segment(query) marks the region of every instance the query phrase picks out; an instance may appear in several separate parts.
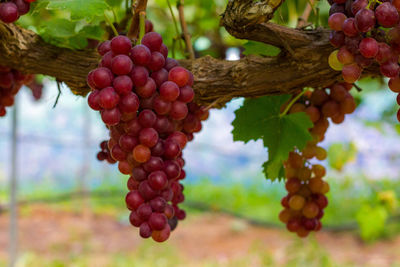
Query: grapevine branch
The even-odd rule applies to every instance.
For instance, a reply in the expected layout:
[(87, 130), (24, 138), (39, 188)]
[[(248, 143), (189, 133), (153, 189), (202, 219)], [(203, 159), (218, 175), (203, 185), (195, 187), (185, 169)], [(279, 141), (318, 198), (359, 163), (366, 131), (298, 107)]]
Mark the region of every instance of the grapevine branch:
[(128, 33), (128, 37), (133, 40), (135, 40), (138, 38), (140, 27), (139, 28), (140, 22), (140, 16), (141, 12), (145, 12), (146, 10), (148, 0), (139, 0), (135, 3), (134, 3), (132, 7), (133, 13), (132, 23), (131, 24)]
[(185, 40), (186, 46), (186, 48), (189, 54), (189, 58), (192, 60), (196, 59), (195, 58), (195, 55), (191, 41), (188, 29), (187, 28), (187, 24), (185, 20), (184, 13), (184, 0), (179, 0), (177, 4), (177, 6), (179, 13), (179, 18), (182, 30), (182, 33)]
[[(261, 12), (264, 18), (259, 19), (245, 8), (237, 5), (235, 1), (230, 1), (226, 10), (222, 17), (221, 23), (234, 37), (261, 42), (277, 46), (282, 48), (282, 53), (275, 57), (266, 57), (248, 56), (236, 61), (230, 61), (212, 58), (208, 56), (191, 60), (179, 60), (183, 66), (193, 72), (195, 79), (196, 102), (209, 106), (219, 107), (236, 97), (255, 97), (265, 95), (271, 95), (292, 93), (300, 88), (309, 87), (320, 87), (327, 86), (340, 79), (341, 73), (331, 70), (326, 59), (333, 50), (328, 40), (329, 31), (324, 29), (308, 30), (294, 29), (268, 22), (264, 19), (271, 16)], [(44, 42), (38, 35), (33, 32), (11, 24), (0, 23), (0, 64), (4, 64), (28, 73), (38, 73), (54, 77), (58, 80), (63, 82), (76, 94), (84, 96), (90, 91), (86, 83), (87, 73), (98, 65), (99, 57), (95, 51), (91, 50), (75, 51), (54, 46)], [(364, 71), (362, 75), (369, 76), (379, 73), (378, 66), (374, 65)], [(291, 45), (291, 53), (287, 53), (287, 44)], [(137, 7), (144, 2), (137, 0)], [(266, 2), (238, 1), (243, 2), (261, 3)]]

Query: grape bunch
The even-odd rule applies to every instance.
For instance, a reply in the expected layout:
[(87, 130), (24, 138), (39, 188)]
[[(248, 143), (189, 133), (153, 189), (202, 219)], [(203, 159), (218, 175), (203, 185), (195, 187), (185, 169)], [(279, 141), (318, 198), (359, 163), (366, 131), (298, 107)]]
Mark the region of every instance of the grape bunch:
[[(350, 0), (329, 0), (331, 5), (328, 23), (332, 31), (330, 35), (330, 41), (333, 46), (340, 49), (333, 52), (330, 57), (330, 65), (337, 70), (342, 70), (342, 75), (344, 80), (349, 83), (355, 83), (361, 76), (363, 69), (376, 62), (380, 65), (380, 71), (383, 76), (390, 78), (388, 85), (391, 90), (396, 93), (400, 93), (400, 80), (399, 76), (400, 68), (399, 64), (400, 44), (400, 27), (399, 22), (400, 0), (384, 1), (381, 3), (377, 1), (359, 0), (354, 1)], [(396, 116), (400, 122), (400, 109)], [(397, 101), (400, 106), (400, 97), (398, 94)]]
[(12, 23), (18, 20), (20, 16), (27, 14), (29, 12), (31, 3), (37, 1), (35, 0), (10, 0), (12, 1), (8, 1), (0, 3), (0, 20), (4, 22), (5, 23)]
[(194, 97), (193, 84), (193, 75), (175, 60), (167, 57), (168, 49), (163, 43), (161, 35), (148, 28), (140, 44), (132, 46), (130, 39), (122, 35), (114, 37), (111, 41), (105, 41), (99, 45), (98, 51), (102, 58), (99, 66), (88, 74), (87, 81), (92, 90), (88, 98), (88, 103), (91, 108), (100, 112), (103, 121), (109, 129), (110, 139), (100, 145), (102, 150), (98, 155), (99, 159), (117, 161), (119, 170), (122, 174), (129, 175), (128, 184), (129, 192), (126, 196), (126, 205), (131, 212), (129, 218), (132, 225), (139, 228), (140, 236), (144, 238), (152, 237), (155, 241), (160, 242), (167, 240), (171, 232), (177, 225), (178, 220), (183, 220), (187, 215), (178, 205), (184, 201), (183, 186), (180, 182), (186, 175), (183, 169), (185, 162), (182, 157), (182, 152), (188, 141), (193, 140), (193, 134), (200, 131), (202, 127), (201, 122), (207, 119), (209, 114), (208, 110), (192, 102)]
[(12, 69), (4, 66), (0, 66), (0, 117), (4, 117), (6, 114), (6, 107), (10, 107), (14, 105), (14, 98), (19, 91), (23, 84), (29, 86), (34, 82), (34, 75), (27, 75), (23, 74), (17, 70)]
[(301, 98), (293, 104), (289, 111), (290, 113), (305, 112), (314, 124), (310, 131), (313, 139), (306, 144), (305, 148), (301, 151), (294, 151), (290, 152), (288, 160), (284, 162), (286, 182), (285, 187), (288, 193), (282, 200), (281, 203), (284, 208), (279, 215), (279, 219), (286, 224), (287, 228), (290, 232), (296, 232), (299, 237), (306, 237), (310, 231), (319, 231), (322, 226), (320, 221), (324, 214), (324, 209), (328, 204), (328, 200), (325, 195), (329, 190), (329, 184), (322, 179), (326, 173), (324, 166), (317, 164), (313, 164), (309, 161), (314, 158), (320, 161), (325, 160), (327, 156), (326, 150), (317, 144), (324, 140), (325, 134), (329, 126), (329, 122), (328, 117), (334, 124), (339, 124), (343, 122), (345, 118), (345, 114), (352, 114), (357, 106), (350, 92), (352, 85), (347, 83), (336, 83), (325, 89), (316, 89), (312, 93), (308, 92)]

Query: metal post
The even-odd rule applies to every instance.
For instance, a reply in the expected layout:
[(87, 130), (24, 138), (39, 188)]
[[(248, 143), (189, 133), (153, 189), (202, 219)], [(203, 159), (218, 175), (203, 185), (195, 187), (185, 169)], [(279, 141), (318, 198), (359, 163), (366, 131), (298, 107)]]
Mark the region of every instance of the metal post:
[(9, 238), (9, 267), (15, 267), (17, 259), (18, 241), (18, 219), (17, 215), (18, 211), (17, 202), (18, 178), (18, 169), (17, 165), (18, 153), (17, 139), (18, 121), (18, 113), (17, 96), (15, 102), (12, 113), (12, 124), (11, 147), (11, 161), (10, 184), (10, 215)]

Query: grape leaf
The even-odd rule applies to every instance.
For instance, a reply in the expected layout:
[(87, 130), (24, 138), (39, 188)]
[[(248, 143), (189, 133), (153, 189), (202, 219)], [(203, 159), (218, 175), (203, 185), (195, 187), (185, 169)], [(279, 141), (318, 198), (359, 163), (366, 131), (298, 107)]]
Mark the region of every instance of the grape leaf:
[(296, 147), (300, 149), (304, 148), (307, 142), (312, 139), (308, 129), (313, 126), (312, 122), (304, 112), (284, 115), (280, 115), (280, 109), (282, 105), (290, 99), (290, 95), (281, 95), (279, 96), (266, 96), (254, 99), (246, 99), (241, 107), (235, 111), (236, 119), (231, 123), (234, 127), (232, 132), (234, 141), (243, 141), (246, 143), (251, 140), (255, 140), (262, 139), (265, 147), (268, 148), (269, 157), (267, 162), (263, 164), (265, 174), (268, 179), (275, 180), (283, 177), (283, 161), (287, 159), (289, 152)]
[(267, 44), (259, 42), (252, 41), (248, 41), (243, 45), (245, 49), (243, 52), (244, 55), (251, 55), (270, 56), (276, 56), (279, 54), (281, 50), (277, 47)]
[(109, 7), (105, 0), (92, 0), (88, 1), (82, 0), (50, 0), (47, 6), (47, 9), (52, 10), (52, 9), (59, 10), (66, 10), (70, 12), (72, 20), (77, 20), (84, 19), (90, 22), (94, 17), (99, 16), (103, 16), (105, 10), (109, 8)]

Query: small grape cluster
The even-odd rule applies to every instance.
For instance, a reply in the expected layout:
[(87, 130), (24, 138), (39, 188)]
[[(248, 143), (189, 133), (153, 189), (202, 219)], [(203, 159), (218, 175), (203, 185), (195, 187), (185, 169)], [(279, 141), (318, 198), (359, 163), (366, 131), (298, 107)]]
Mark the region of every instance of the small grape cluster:
[(324, 140), (325, 134), (329, 126), (328, 118), (334, 123), (338, 124), (343, 122), (346, 114), (354, 112), (356, 105), (353, 97), (349, 92), (353, 85), (346, 83), (336, 83), (329, 87), (329, 95), (325, 89), (316, 89), (312, 93), (308, 92), (301, 98), (293, 104), (289, 111), (290, 113), (305, 112), (310, 118), (314, 125), (310, 130), (313, 139), (307, 143), (303, 150), (290, 152), (288, 160), (284, 162), (286, 182), (285, 186), (288, 193), (282, 200), (281, 203), (284, 208), (279, 215), (279, 219), (287, 225), (287, 229), (291, 232), (296, 232), (299, 237), (306, 237), (310, 231), (319, 231), (322, 226), (320, 221), (324, 214), (323, 210), (328, 205), (328, 201), (325, 195), (329, 190), (329, 184), (321, 179), (327, 174), (324, 166), (317, 164), (312, 164), (308, 161), (314, 158), (321, 161), (326, 159), (327, 155), (326, 150), (317, 144)]
[[(361, 76), (362, 70), (375, 62), (379, 63), (381, 74), (389, 78), (388, 86), (394, 93), (400, 93), (400, 80), (399, 76), (400, 68), (399, 64), (400, 44), (400, 18), (399, 14), (400, 8), (400, 0), (384, 1), (380, 2), (376, 1), (360, 0), (353, 1), (349, 0), (330, 0), (331, 8), (328, 23), (332, 31), (330, 37), (330, 41), (333, 46), (341, 49), (333, 52), (330, 57), (330, 65), (335, 69), (342, 70), (342, 75), (344, 80), (349, 83), (355, 83)], [(400, 122), (400, 109), (396, 116)], [(396, 101), (400, 104), (400, 96), (398, 96)]]
[(100, 145), (102, 150), (98, 155), (99, 160), (118, 161), (119, 172), (130, 176), (128, 183), (129, 192), (125, 200), (130, 213), (130, 221), (133, 226), (140, 228), (139, 232), (141, 237), (146, 238), (152, 237), (156, 242), (162, 242), (168, 239), (171, 231), (175, 229), (178, 221), (186, 217), (185, 212), (177, 206), (184, 201), (183, 186), (180, 182), (186, 175), (183, 169), (185, 162), (182, 157), (182, 152), (188, 141), (193, 140), (193, 133), (199, 132), (202, 127), (201, 121), (207, 120), (209, 114), (208, 110), (192, 102), (194, 98), (193, 83), (193, 75), (175, 60), (167, 57), (168, 50), (159, 34), (151, 31), (151, 27), (147, 27), (149, 32), (144, 35), (140, 44), (132, 46), (130, 39), (121, 35), (99, 45), (98, 51), (102, 58), (98, 68), (88, 74), (88, 85), (93, 89), (88, 98), (88, 103), (91, 108), (100, 112), (103, 121), (109, 129), (110, 139)]
[(31, 3), (37, 1), (35, 0), (11, 0), (11, 1), (0, 3), (0, 20), (4, 22), (5, 23), (12, 23), (18, 20), (20, 16), (27, 14), (29, 12)]
[(97, 154), (97, 159), (100, 161), (106, 161), (110, 164), (114, 164), (117, 162), (111, 155), (110, 148), (109, 150), (108, 144), (108, 140), (105, 140), (100, 143), (100, 149), (101, 149)]
[(34, 82), (34, 75), (27, 75), (23, 74), (17, 70), (12, 69), (4, 66), (0, 66), (0, 117), (4, 117), (6, 114), (6, 107), (10, 107), (14, 105), (14, 98), (19, 91), (23, 84), (29, 86)]

